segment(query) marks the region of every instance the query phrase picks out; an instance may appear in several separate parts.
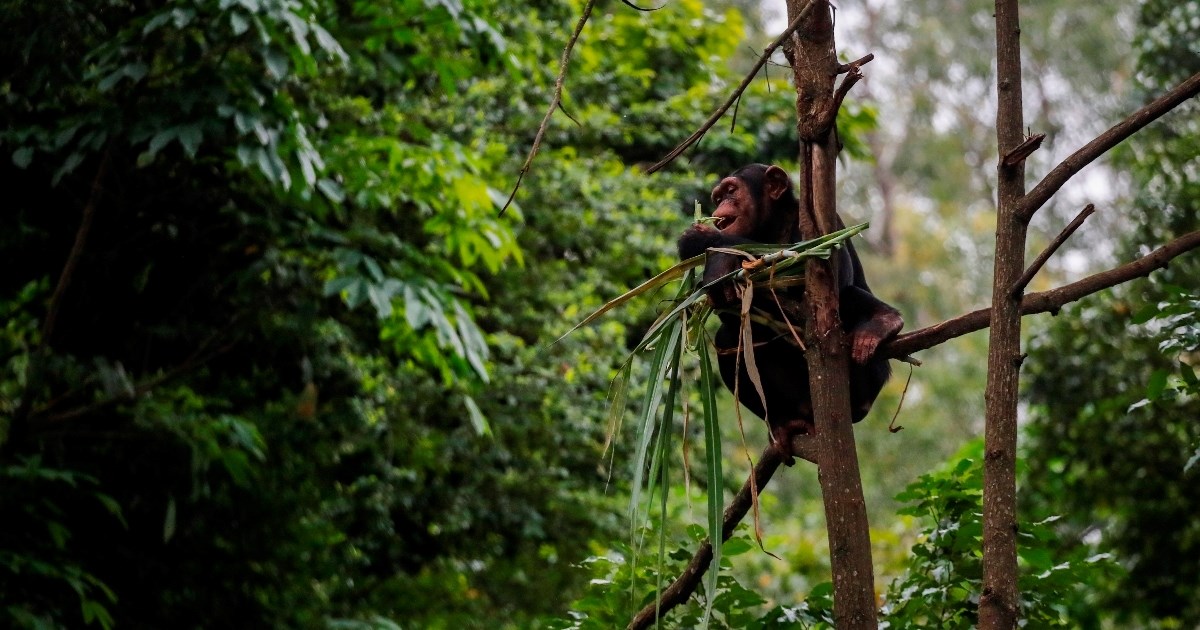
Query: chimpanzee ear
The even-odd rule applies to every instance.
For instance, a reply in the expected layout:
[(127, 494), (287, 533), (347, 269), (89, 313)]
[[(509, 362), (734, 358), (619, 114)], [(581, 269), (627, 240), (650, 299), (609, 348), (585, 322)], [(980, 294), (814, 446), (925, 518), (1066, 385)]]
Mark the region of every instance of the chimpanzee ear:
[(780, 167), (775, 165), (770, 165), (764, 173), (764, 194), (772, 200), (779, 200), (792, 186), (790, 178), (786, 171)]

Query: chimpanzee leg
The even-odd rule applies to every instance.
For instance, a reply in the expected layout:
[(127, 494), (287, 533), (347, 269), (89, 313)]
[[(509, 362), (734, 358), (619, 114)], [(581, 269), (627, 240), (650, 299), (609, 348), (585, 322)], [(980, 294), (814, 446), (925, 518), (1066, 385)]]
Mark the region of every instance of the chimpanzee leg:
[(903, 320), (896, 309), (877, 298), (867, 290), (852, 285), (841, 288), (839, 305), (840, 315), (850, 344), (851, 358), (855, 364), (864, 365), (872, 360), (879, 345), (899, 332), (903, 325)]
[(859, 422), (867, 415), (880, 391), (889, 378), (891, 370), (887, 359), (876, 359), (869, 360), (864, 366), (852, 363), (849, 370), (850, 382), (850, 397), (852, 418), (852, 422)]

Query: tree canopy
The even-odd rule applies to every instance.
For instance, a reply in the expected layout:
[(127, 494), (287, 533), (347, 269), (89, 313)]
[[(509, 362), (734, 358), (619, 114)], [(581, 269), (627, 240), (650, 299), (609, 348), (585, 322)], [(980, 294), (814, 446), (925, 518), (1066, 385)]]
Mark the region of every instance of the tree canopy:
[[(725, 425), (723, 483), (701, 488), (702, 429), (678, 416), (679, 468), (666, 518), (645, 524), (665, 531), (663, 550), (633, 544), (628, 517), (632, 428), (607, 408), (612, 380), (669, 295), (648, 298), (554, 342), (588, 313), (675, 262), (674, 241), (718, 177), (748, 162), (796, 164), (795, 94), (785, 73), (770, 63), (721, 124), (662, 173), (644, 174), (723, 102), (770, 31), (756, 3), (678, 0), (652, 12), (613, 2), (596, 8), (573, 52), (561, 104), (511, 207), (501, 215), (553, 90), (561, 52), (586, 3), (443, 0), (169, 0), (162, 3), (0, 0), (0, 178), (9, 188), (0, 215), (0, 419), (0, 625), (23, 627), (609, 627), (625, 623), (706, 534), (688, 501), (698, 493), (736, 491), (765, 427)], [(1194, 256), (1149, 281), (1095, 297), (1035, 335), (1029, 362), (1027, 507), (1033, 540), (1021, 557), (1033, 620), (1062, 626), (1112, 620), (1185, 625), (1196, 621), (1195, 523), (1197, 288)], [(919, 328), (978, 305), (986, 296), (980, 240), (996, 227), (982, 211), (995, 183), (979, 173), (996, 150), (979, 128), (993, 60), (976, 46), (991, 9), (925, 2), (899, 9), (870, 2), (846, 8), (848, 37), (889, 64), (848, 98), (837, 121), (847, 222), (874, 221), (861, 248), (873, 283)], [(978, 588), (978, 504), (984, 337), (933, 350), (908, 385), (901, 372), (857, 431), (886, 612), (896, 624), (972, 625), (976, 605), (957, 606)], [(1071, 138), (1090, 135), (1092, 120), (1158, 93), (1200, 70), (1198, 2), (1143, 1), (1138, 13), (1054, 3), (1031, 11), (1029, 64), (1039, 72), (1036, 124)], [(813, 471), (796, 469), (761, 502), (765, 555), (744, 528), (724, 548), (714, 625), (767, 628), (829, 623), (829, 564)], [(1122, 258), (1196, 227), (1196, 107), (1193, 102), (1123, 150), (1136, 230), (1094, 237)], [(703, 609), (694, 605), (668, 619), (676, 628), (697, 624)], [(904, 433), (885, 430), (900, 401)], [(629, 391), (644, 390), (650, 376), (633, 371)], [(695, 393), (680, 396), (680, 410), (700, 406)], [(1121, 54), (1132, 37), (1137, 69)]]

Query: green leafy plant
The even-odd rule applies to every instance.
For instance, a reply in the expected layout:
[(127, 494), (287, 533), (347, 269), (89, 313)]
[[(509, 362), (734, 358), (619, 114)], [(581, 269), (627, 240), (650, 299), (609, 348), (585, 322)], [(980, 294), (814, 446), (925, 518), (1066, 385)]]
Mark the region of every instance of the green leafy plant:
[(78, 602), (80, 618), (86, 623), (98, 625), (107, 630), (115, 625), (109, 608), (117, 602), (117, 597), (107, 584), (72, 559), (72, 529), (62, 504), (70, 500), (88, 499), (106, 515), (125, 524), (120, 505), (110, 496), (97, 490), (97, 479), (75, 471), (48, 466), (37, 457), (28, 457), (17, 463), (0, 467), (0, 484), (23, 491), (19, 496), (8, 495), (5, 499), (13, 499), (5, 509), (4, 526), (0, 528), (0, 593), (13, 593), (32, 586), (40, 590), (44, 596), (35, 599), (9, 600), (0, 605), (4, 617), (18, 627), (56, 627), (63, 624), (65, 615), (55, 606), (62, 592), (73, 593)]
[[(927, 523), (918, 543), (914, 545), (903, 576), (892, 582), (885, 594), (881, 626), (893, 629), (939, 628), (975, 628), (982, 582), (981, 546), (983, 534), (981, 510), (983, 481), (982, 440), (966, 446), (962, 455), (939, 471), (921, 476), (896, 498), (910, 505), (899, 512)], [(1021, 521), (1018, 552), (1020, 565), (1021, 617), (1033, 627), (1092, 627), (1096, 620), (1087, 605), (1087, 586), (1097, 578), (1118, 569), (1108, 554), (1092, 554), (1086, 547), (1077, 545), (1064, 548), (1053, 527), (1057, 515), (1035, 521)]]
[[(1146, 397), (1130, 405), (1129, 411), (1151, 404), (1167, 404), (1200, 396), (1200, 378), (1197, 374), (1194, 357), (1200, 350), (1200, 295), (1174, 285), (1164, 285), (1165, 298), (1146, 306), (1135, 314), (1132, 321), (1136, 324), (1151, 323), (1155, 330), (1166, 336), (1157, 348), (1165, 355), (1175, 357), (1176, 363), (1173, 370), (1159, 369), (1152, 373), (1146, 387)], [(1200, 459), (1200, 451), (1186, 464), (1189, 469)]]
[[(639, 563), (637, 549), (618, 542), (607, 553), (587, 558), (580, 566), (592, 575), (586, 593), (572, 604), (568, 617), (546, 621), (546, 627), (558, 630), (598, 630), (624, 626), (635, 611), (655, 600), (658, 591), (648, 587), (678, 574), (692, 557), (690, 549), (705, 538), (705, 530), (695, 524), (686, 528), (687, 536), (672, 541), (672, 549), (657, 563)], [(731, 558), (753, 551), (758, 547), (747, 533), (748, 527), (742, 527), (721, 546), (721, 570), (713, 590), (707, 590), (659, 621), (658, 627), (664, 629), (709, 627), (760, 630), (791, 628), (832, 628), (832, 585), (828, 583), (817, 585), (804, 603), (797, 607), (775, 606), (762, 613), (765, 599), (730, 574)]]

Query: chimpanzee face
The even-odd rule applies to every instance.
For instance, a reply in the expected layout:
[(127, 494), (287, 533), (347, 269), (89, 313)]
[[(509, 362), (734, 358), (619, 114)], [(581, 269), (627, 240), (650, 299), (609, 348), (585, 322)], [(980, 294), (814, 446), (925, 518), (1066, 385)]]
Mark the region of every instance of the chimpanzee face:
[(721, 180), (711, 193), (715, 209), (712, 216), (716, 219), (715, 227), (726, 234), (750, 238), (754, 237), (756, 232), (765, 219), (761, 200), (755, 199), (746, 181), (738, 177), (730, 176)]
[(753, 164), (742, 168), (720, 181), (713, 191), (715, 227), (725, 234), (767, 243), (783, 243), (795, 227), (797, 206), (789, 176), (781, 167)]

